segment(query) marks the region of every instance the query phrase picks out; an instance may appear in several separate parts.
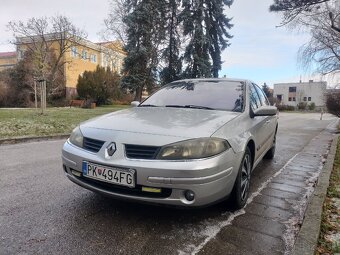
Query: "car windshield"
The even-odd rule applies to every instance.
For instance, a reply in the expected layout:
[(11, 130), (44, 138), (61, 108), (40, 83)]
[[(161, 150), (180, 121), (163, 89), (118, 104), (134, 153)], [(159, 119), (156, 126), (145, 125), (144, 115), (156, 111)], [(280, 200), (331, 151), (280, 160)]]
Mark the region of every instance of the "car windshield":
[(238, 112), (242, 112), (243, 108), (243, 95), (244, 83), (236, 81), (227, 81), (223, 80), (219, 81), (215, 80), (216, 81), (184, 81), (174, 82), (163, 87), (143, 102), (139, 107), (163, 107), (186, 108), (213, 110), (221, 110)]

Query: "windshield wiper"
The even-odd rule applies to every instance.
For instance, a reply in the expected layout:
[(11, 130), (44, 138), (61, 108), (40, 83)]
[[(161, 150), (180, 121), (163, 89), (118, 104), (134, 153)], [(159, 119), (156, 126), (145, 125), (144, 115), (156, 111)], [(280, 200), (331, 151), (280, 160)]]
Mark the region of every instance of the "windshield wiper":
[(158, 107), (158, 106), (150, 104), (141, 104), (143, 105), (139, 105), (139, 107)]
[(214, 110), (216, 109), (204, 106), (190, 105), (166, 105), (165, 107), (181, 108), (186, 108), (199, 109)]

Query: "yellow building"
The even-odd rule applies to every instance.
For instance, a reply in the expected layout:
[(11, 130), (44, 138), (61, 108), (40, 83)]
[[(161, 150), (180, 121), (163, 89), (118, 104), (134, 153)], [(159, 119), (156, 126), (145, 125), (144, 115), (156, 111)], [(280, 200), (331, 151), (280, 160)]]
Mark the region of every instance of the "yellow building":
[[(121, 43), (117, 41), (100, 43), (96, 43), (80, 38), (73, 39), (69, 37), (62, 42), (67, 45), (67, 49), (63, 56), (62, 62), (64, 63), (64, 73), (66, 89), (66, 97), (69, 98), (76, 96), (76, 88), (78, 77), (86, 71), (94, 71), (98, 65), (102, 67), (110, 67), (112, 71), (121, 72), (123, 61), (126, 55), (122, 48)], [(17, 59), (19, 60), (23, 57), (24, 53), (29, 46), (28, 45), (32, 43), (32, 38), (22, 37), (17, 39)], [(44, 37), (49, 43), (49, 48), (55, 50), (58, 54), (60, 51), (60, 38), (55, 34), (51, 34)], [(38, 36), (36, 40), (40, 40)]]
[(0, 54), (0, 71), (13, 67), (17, 62), (17, 56), (16, 52), (3, 52), (1, 53)]

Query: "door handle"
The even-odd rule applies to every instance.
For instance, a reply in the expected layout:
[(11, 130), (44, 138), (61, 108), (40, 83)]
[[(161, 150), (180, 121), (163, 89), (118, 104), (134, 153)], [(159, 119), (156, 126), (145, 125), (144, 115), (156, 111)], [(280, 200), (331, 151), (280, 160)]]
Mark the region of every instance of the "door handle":
[(272, 121), (268, 120), (264, 122), (266, 123), (264, 124), (268, 124)]

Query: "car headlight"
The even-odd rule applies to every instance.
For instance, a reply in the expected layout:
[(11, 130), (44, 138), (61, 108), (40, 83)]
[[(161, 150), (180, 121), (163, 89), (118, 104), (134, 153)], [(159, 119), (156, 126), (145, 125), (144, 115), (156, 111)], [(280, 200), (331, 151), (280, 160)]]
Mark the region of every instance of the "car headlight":
[(82, 148), (83, 146), (83, 136), (82, 134), (79, 126), (77, 126), (72, 132), (69, 139), (70, 142), (75, 145)]
[(226, 140), (218, 138), (198, 138), (200, 139), (195, 139), (179, 142), (164, 146), (161, 148), (157, 156), (157, 159), (168, 160), (175, 160), (196, 159), (205, 158), (217, 155), (230, 148), (229, 144)]

